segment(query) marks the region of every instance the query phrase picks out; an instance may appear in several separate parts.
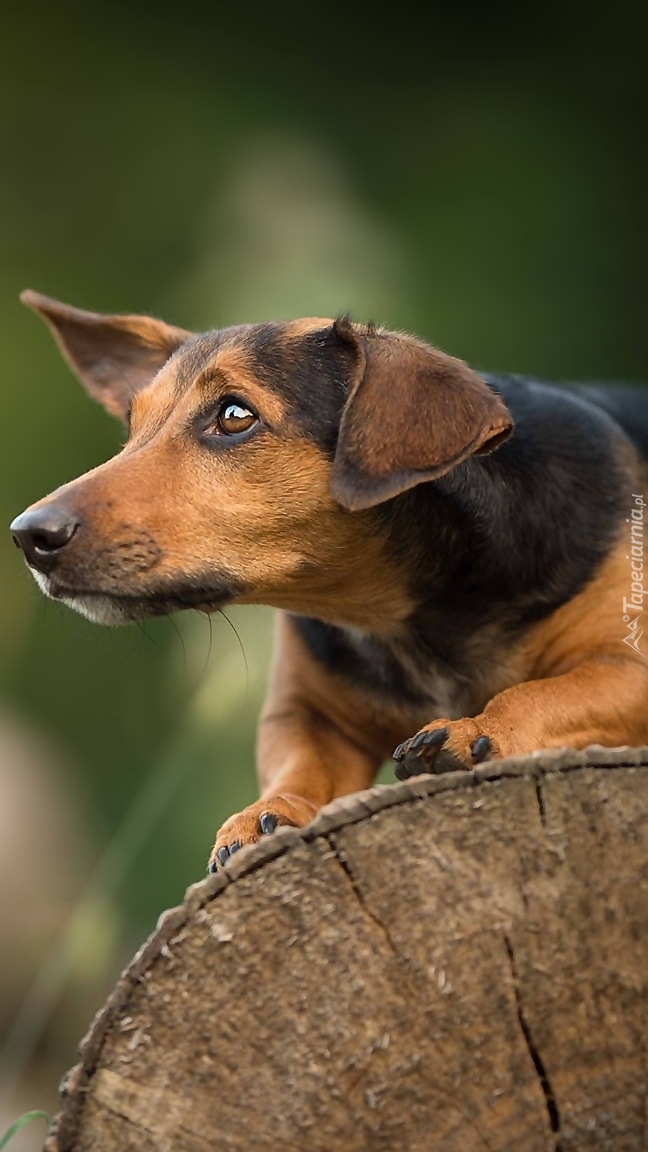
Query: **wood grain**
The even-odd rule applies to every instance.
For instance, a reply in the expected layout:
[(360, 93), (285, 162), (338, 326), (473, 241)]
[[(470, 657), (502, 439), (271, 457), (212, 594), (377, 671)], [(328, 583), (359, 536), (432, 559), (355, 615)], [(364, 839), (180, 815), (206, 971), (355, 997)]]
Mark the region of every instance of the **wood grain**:
[(123, 977), (82, 1044), (82, 1059), (64, 1085), (62, 1109), (46, 1144), (47, 1152), (218, 1152), (283, 1149), (289, 1152), (604, 1152), (632, 1152), (648, 1146), (646, 1055), (648, 1032), (648, 750), (590, 748), (584, 753), (567, 751), (484, 765), (477, 772), (428, 777), (366, 792), (328, 806), (306, 830), (285, 829), (237, 855), (225, 873), (192, 886), (182, 907), (167, 913)]

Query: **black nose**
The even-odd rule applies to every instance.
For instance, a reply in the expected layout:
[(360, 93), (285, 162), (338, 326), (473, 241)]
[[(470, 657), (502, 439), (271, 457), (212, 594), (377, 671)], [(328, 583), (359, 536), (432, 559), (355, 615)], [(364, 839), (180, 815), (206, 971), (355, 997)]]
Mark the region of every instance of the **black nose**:
[(41, 572), (48, 573), (55, 567), (61, 551), (75, 535), (80, 523), (61, 505), (54, 504), (24, 512), (13, 521), (10, 528), (16, 546), (21, 548), (28, 563)]

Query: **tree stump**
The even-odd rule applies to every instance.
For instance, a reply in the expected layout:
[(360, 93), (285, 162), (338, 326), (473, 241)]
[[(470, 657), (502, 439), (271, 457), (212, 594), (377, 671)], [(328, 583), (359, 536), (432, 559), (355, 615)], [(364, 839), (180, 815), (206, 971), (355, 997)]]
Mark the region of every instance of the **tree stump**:
[(648, 945), (648, 750), (592, 748), (486, 764), (475, 771), (423, 778), (354, 795), (327, 807), (306, 830), (285, 829), (238, 854), (225, 872), (190, 887), (183, 906), (166, 913), (123, 977), (81, 1046), (82, 1060), (63, 1084), (63, 1107), (46, 1144), (47, 1152), (392, 1152), (630, 1152), (648, 1146), (647, 1021)]

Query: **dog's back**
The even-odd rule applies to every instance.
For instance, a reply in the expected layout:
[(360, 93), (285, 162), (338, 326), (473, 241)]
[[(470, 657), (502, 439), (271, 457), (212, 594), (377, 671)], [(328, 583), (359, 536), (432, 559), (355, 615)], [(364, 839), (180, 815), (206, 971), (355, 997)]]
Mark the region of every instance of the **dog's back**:
[(539, 380), (534, 378), (515, 374), (482, 373), (483, 378), (504, 395), (513, 410), (516, 406), (516, 400), (521, 392), (528, 397), (529, 386), (541, 404), (541, 410), (535, 406), (534, 419), (541, 412), (546, 416), (549, 411), (559, 423), (566, 410), (563, 405), (554, 406), (560, 395), (575, 396), (607, 414), (623, 431), (643, 458), (648, 460), (648, 384), (620, 382), (571, 382)]
[(648, 459), (648, 386), (639, 384), (615, 383), (603, 384), (575, 384), (566, 386), (572, 391), (607, 412), (624, 431), (644, 459)]

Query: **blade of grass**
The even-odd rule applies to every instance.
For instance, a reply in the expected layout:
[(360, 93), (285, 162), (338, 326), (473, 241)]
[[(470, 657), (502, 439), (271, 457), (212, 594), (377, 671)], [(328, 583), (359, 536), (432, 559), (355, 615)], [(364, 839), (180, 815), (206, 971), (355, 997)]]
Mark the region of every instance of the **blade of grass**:
[(65, 928), (46, 956), (0, 1050), (0, 1108), (8, 1107), (73, 968), (79, 944), (98, 897), (112, 897), (125, 881), (139, 854), (172, 801), (182, 781), (186, 782), (189, 766), (199, 764), (201, 756), (209, 755), (209, 742), (213, 725), (235, 708), (244, 697), (244, 686), (236, 674), (234, 659), (223, 661), (208, 694), (201, 690), (196, 693), (187, 720), (174, 745), (147, 777), (98, 861)]
[(50, 1121), (50, 1117), (47, 1112), (40, 1110), (33, 1110), (25, 1113), (21, 1116), (11, 1125), (0, 1139), (0, 1152), (7, 1146), (9, 1142), (17, 1133), (22, 1128), (35, 1120), (44, 1119), (49, 1127)]
[(188, 747), (173, 750), (148, 776), (97, 863), (67, 924), (47, 954), (0, 1050), (0, 1106), (8, 1106), (74, 966), (80, 942), (87, 934), (86, 924), (92, 919), (96, 897), (111, 897), (117, 892), (162, 815), (172, 801), (187, 768), (187, 761), (196, 761), (195, 740), (187, 741)]

